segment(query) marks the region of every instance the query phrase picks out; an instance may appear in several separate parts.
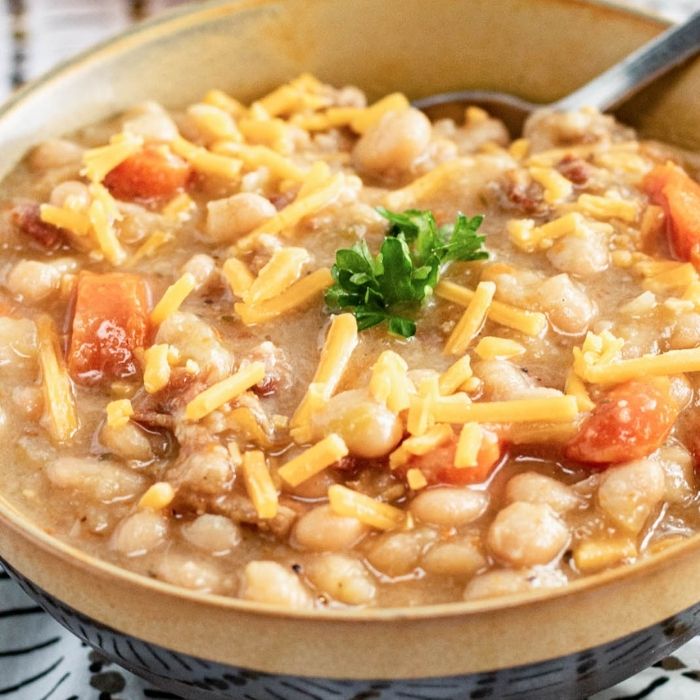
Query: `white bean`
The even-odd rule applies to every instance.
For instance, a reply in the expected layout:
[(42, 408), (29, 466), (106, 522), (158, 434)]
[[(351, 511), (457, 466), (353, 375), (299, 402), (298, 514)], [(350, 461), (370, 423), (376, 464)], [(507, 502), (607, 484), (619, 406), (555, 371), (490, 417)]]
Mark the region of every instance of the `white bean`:
[(569, 540), (569, 532), (566, 526), (548, 505), (517, 502), (509, 505), (500, 511), (490, 526), (487, 537), (489, 548), (500, 559), (516, 566), (529, 566), (549, 563), (562, 553)]
[(227, 198), (211, 201), (207, 205), (206, 233), (215, 243), (224, 243), (231, 242), (250, 232), (276, 214), (276, 209), (270, 201), (261, 195), (250, 192), (243, 192), (231, 196)]
[(474, 600), (518, 593), (541, 589), (557, 588), (566, 585), (568, 579), (561, 571), (538, 567), (530, 569), (511, 570), (507, 569), (499, 569), (486, 572), (471, 579), (465, 588), (464, 595), (464, 600)]
[(659, 448), (655, 458), (660, 464), (665, 474), (665, 490), (664, 499), (671, 503), (687, 503), (695, 497), (696, 493), (694, 462), (693, 458), (686, 448), (679, 444)]
[(446, 527), (458, 527), (476, 520), (484, 511), (488, 504), (488, 496), (482, 491), (478, 491), (467, 488), (459, 488), (441, 487), (420, 492), (413, 500), (410, 505), (410, 511), (418, 520), (431, 524)]
[(209, 285), (215, 277), (216, 273), (216, 262), (211, 256), (201, 253), (195, 255), (184, 264), (181, 269), (181, 274), (188, 273), (192, 274), (196, 282), (197, 288), (203, 288)]
[(536, 301), (540, 309), (546, 313), (551, 323), (557, 331), (567, 334), (583, 334), (596, 313), (596, 308), (583, 290), (572, 282), (568, 275), (560, 274), (548, 279), (539, 286), (536, 296)]
[(226, 555), (241, 542), (241, 532), (237, 525), (227, 518), (223, 516), (211, 514), (204, 514), (182, 527), (182, 533), (186, 540), (195, 546), (214, 555)]
[(60, 285), (61, 275), (53, 266), (42, 262), (30, 260), (22, 260), (16, 263), (8, 276), (6, 284), (9, 291), (16, 297), (28, 303), (37, 303), (44, 300), (56, 291)]
[(167, 520), (162, 514), (147, 510), (143, 510), (132, 514), (122, 521), (115, 531), (112, 540), (112, 546), (121, 554), (130, 557), (140, 556), (154, 550), (163, 543), (167, 534), (168, 526)]
[(683, 349), (694, 348), (700, 345), (700, 313), (692, 312), (681, 315), (677, 320), (673, 328), (669, 341), (670, 347), (674, 349)]
[(464, 578), (471, 576), (479, 570), (487, 566), (488, 562), (478, 543), (473, 538), (462, 538), (445, 542), (439, 542), (434, 545), (424, 554), (421, 565), (427, 572), (441, 576), (450, 576)]
[(387, 113), (358, 140), (353, 151), (353, 161), (358, 170), (369, 174), (380, 175), (390, 171), (405, 172), (423, 154), (429, 143), (431, 135), (431, 125), (429, 119), (421, 112), (413, 108), (403, 111)]
[(308, 591), (296, 575), (277, 562), (269, 561), (253, 561), (247, 564), (243, 572), (243, 585), (239, 596), (244, 599), (260, 603), (271, 604), (296, 609), (313, 608), (313, 601)]
[(553, 396), (562, 394), (557, 390), (540, 386), (522, 370), (506, 360), (493, 359), (477, 362), (473, 368), (474, 373), (483, 383), (483, 391), (486, 398), (493, 401), (535, 397), (536, 396)]
[(325, 554), (316, 557), (309, 562), (305, 568), (305, 572), (312, 584), (323, 593), (340, 602), (350, 605), (365, 605), (371, 603), (376, 595), (376, 587), (369, 572), (359, 560), (348, 556), (336, 554)]
[(336, 515), (327, 504), (313, 508), (297, 520), (293, 533), (293, 542), (301, 548), (313, 551), (336, 551), (350, 549), (367, 533), (368, 527), (355, 518)]
[(174, 312), (160, 326), (156, 335), (156, 343), (167, 343), (175, 346), (184, 360), (193, 359), (203, 371), (207, 372), (211, 381), (222, 379), (230, 374), (233, 366), (234, 359), (233, 355), (223, 344), (214, 329), (195, 315), (188, 312)]
[(136, 423), (130, 422), (120, 427), (113, 427), (105, 423), (100, 432), (100, 443), (112, 453), (126, 460), (133, 460), (145, 462), (153, 459), (154, 455), (150, 442), (144, 431)]
[(82, 182), (75, 180), (68, 180), (58, 184), (52, 189), (49, 200), (51, 204), (58, 207), (62, 207), (67, 204), (69, 200), (80, 208), (87, 208), (91, 200), (91, 197), (87, 186)]
[(608, 468), (602, 475), (598, 492), (598, 505), (611, 519), (618, 526), (633, 533), (639, 532), (653, 511), (664, 497), (666, 485), (664, 471), (658, 463), (649, 459), (643, 459)]
[(547, 257), (553, 266), (558, 270), (581, 277), (591, 276), (607, 269), (609, 265), (609, 252), (606, 239), (604, 234), (591, 230), (587, 235), (577, 235), (571, 234), (558, 239), (547, 252)]
[(62, 139), (49, 139), (38, 145), (32, 152), (30, 156), (30, 165), (34, 168), (40, 170), (49, 170), (60, 167), (79, 163), (83, 153), (83, 148), (76, 143)]
[(173, 140), (179, 135), (177, 127), (175, 123), (165, 110), (154, 110), (135, 115), (123, 122), (123, 131), (142, 137), (146, 142), (168, 142)]
[(118, 501), (134, 497), (146, 488), (147, 482), (144, 476), (107, 460), (100, 461), (92, 458), (62, 457), (45, 465), (45, 472), (50, 482), (59, 488), (72, 489), (89, 498), (106, 502)]
[(367, 554), (367, 559), (376, 569), (389, 576), (394, 577), (409, 574), (417, 567), (424, 551), (438, 536), (436, 531), (429, 528), (420, 528), (412, 531), (386, 534), (379, 537), (373, 544)]
[(214, 563), (176, 553), (169, 552), (160, 559), (155, 568), (155, 573), (158, 578), (168, 583), (188, 589), (203, 592), (216, 592), (222, 587), (223, 581), (222, 573)]
[(397, 446), (403, 436), (403, 428), (401, 420), (384, 406), (370, 399), (364, 390), (352, 390), (339, 393), (328, 401), (323, 410), (314, 416), (314, 425), (319, 437), (330, 432), (336, 432), (343, 438), (351, 455), (366, 458), (378, 458), (386, 455)]
[(536, 504), (546, 504), (558, 513), (564, 513), (579, 506), (582, 502), (571, 488), (556, 479), (534, 472), (525, 472), (516, 475), (509, 480), (506, 487), (506, 501), (511, 502), (521, 501)]
[(170, 477), (178, 482), (181, 486), (201, 493), (212, 494), (220, 494), (229, 489), (235, 475), (233, 469), (230, 456), (227, 450), (221, 444), (212, 444), (193, 453), (172, 471)]
[(36, 328), (34, 322), (28, 319), (17, 319), (0, 316), (0, 367), (5, 366), (9, 369), (28, 364), (27, 360), (32, 360), (36, 357), (37, 347)]

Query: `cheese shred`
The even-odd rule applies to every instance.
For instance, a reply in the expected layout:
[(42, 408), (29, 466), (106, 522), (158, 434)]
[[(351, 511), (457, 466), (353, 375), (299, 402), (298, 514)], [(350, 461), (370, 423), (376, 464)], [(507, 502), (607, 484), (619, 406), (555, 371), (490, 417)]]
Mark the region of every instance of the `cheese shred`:
[(199, 421), (226, 403), (233, 400), (258, 383), (265, 377), (265, 365), (261, 362), (253, 362), (243, 367), (229, 377), (207, 388), (188, 403), (185, 410), (185, 417), (190, 421)]
[(444, 350), (444, 354), (463, 354), (473, 339), (479, 332), (484, 323), (496, 289), (496, 283), (485, 281), (478, 284), (473, 297), (446, 343)]
[(36, 322), (39, 352), (39, 362), (41, 370), (44, 404), (49, 432), (54, 440), (59, 443), (69, 442), (78, 429), (79, 425), (77, 409), (72, 384), (66, 369), (61, 355), (58, 336), (53, 322), (49, 316), (40, 316)]
[(196, 287), (196, 281), (194, 277), (191, 273), (187, 272), (166, 289), (162, 297), (151, 312), (151, 320), (155, 325), (159, 325), (180, 308), (181, 305), (187, 297)]
[(365, 524), (380, 530), (391, 530), (402, 526), (406, 520), (406, 516), (403, 510), (379, 501), (368, 496), (340, 485), (336, 484), (329, 488), (328, 493), (330, 508), (337, 515), (348, 517), (353, 517)]
[(282, 479), (293, 487), (297, 486), (328, 467), (337, 462), (348, 454), (348, 448), (340, 436), (336, 434), (330, 434), (322, 440), (282, 466), (277, 473)]
[(254, 506), (260, 519), (272, 519), (277, 515), (279, 506), (278, 501), (278, 494), (271, 477), (263, 451), (248, 451), (244, 453), (242, 466), (244, 481), (248, 495)]

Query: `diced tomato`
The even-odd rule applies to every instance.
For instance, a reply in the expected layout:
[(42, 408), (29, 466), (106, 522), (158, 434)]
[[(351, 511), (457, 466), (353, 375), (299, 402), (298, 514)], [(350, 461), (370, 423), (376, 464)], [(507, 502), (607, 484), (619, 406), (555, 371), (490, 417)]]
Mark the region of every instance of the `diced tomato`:
[(146, 346), (150, 334), (149, 321), (150, 291), (146, 282), (138, 275), (127, 273), (96, 274), (83, 271), (78, 278), (68, 360), (69, 371), (74, 380), (84, 384), (94, 384), (102, 381), (133, 376), (138, 372), (135, 350)]
[(697, 265), (700, 258), (700, 184), (696, 182), (680, 167), (671, 163), (655, 167), (644, 179), (642, 187), (652, 202), (662, 207), (666, 217), (667, 234), (672, 251), (677, 258), (692, 262)]
[(662, 445), (674, 424), (679, 412), (678, 406), (671, 395), (668, 380), (634, 380), (618, 386), (608, 392), (584, 421), (578, 432), (565, 447), (566, 457), (572, 460), (596, 464), (620, 463), (647, 456)]
[(457, 442), (457, 437), (424, 455), (412, 457), (406, 468), (420, 468), (429, 484), (439, 484), (466, 485), (485, 481), (493, 469), (503, 460), (505, 453), (498, 435), (492, 431), (484, 430), (484, 437), (477, 458), (477, 466), (461, 468), (454, 466), (454, 462)]
[(11, 218), (16, 227), (25, 235), (29, 237), (43, 249), (51, 250), (55, 250), (61, 246), (65, 240), (65, 233), (62, 229), (42, 221), (40, 214), (40, 208), (38, 204), (34, 203), (26, 203), (15, 206), (11, 211)]
[(104, 180), (104, 184), (116, 198), (123, 200), (137, 200), (166, 199), (170, 198), (186, 187), (191, 171), (189, 164), (178, 156), (173, 154), (163, 147), (148, 146), (127, 159), (107, 174)]

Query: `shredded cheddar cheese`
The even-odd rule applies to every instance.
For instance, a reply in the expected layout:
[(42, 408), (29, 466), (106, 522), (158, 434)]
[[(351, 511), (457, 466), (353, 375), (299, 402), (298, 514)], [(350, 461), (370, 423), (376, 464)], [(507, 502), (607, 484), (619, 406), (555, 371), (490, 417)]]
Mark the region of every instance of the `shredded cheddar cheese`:
[(478, 333), (483, 325), (497, 287), (493, 282), (485, 281), (478, 284), (473, 297), (446, 343), (444, 350), (444, 354), (463, 354), (471, 342)]
[(234, 308), (246, 325), (253, 325), (267, 322), (279, 316), (305, 305), (331, 285), (333, 281), (329, 268), (319, 268), (319, 269), (297, 281), (281, 295), (254, 305), (243, 303), (235, 303)]
[(163, 207), (162, 213), (165, 217), (173, 221), (180, 222), (185, 221), (190, 218), (191, 214), (196, 208), (196, 204), (186, 192), (180, 192)]
[(579, 212), (571, 212), (537, 227), (532, 219), (515, 219), (508, 222), (506, 227), (511, 241), (515, 246), (526, 252), (533, 252), (537, 250), (545, 250), (550, 247), (556, 239), (570, 234), (587, 235), (588, 229), (584, 217)]
[[(530, 336), (537, 337), (547, 328), (547, 319), (543, 313), (524, 310), (498, 301), (494, 299), (488, 308), (487, 316), (490, 320), (501, 325), (512, 328)], [(474, 291), (446, 280), (441, 280), (435, 288), (435, 294), (439, 297), (464, 306), (469, 306), (475, 295)]]
[(393, 93), (384, 97), (370, 106), (358, 112), (350, 122), (350, 127), (356, 132), (362, 134), (366, 132), (371, 127), (379, 122), (386, 113), (403, 111), (409, 108), (410, 104), (406, 96), (401, 93)]
[(486, 402), (471, 402), (466, 395), (455, 394), (451, 397), (441, 397), (434, 403), (433, 415), (436, 422), (459, 423), (475, 422), (482, 423), (499, 423), (550, 422), (556, 423), (572, 421), (578, 414), (577, 400), (572, 396), (558, 396)]
[(79, 428), (77, 409), (72, 384), (67, 372), (61, 355), (59, 342), (54, 323), (49, 316), (40, 316), (36, 322), (37, 335), (39, 352), (39, 363), (41, 371), (44, 405), (50, 436), (58, 443), (68, 443)]
[(620, 199), (609, 196), (600, 196), (588, 194), (581, 194), (577, 201), (577, 205), (578, 209), (589, 216), (600, 219), (616, 218), (629, 223), (633, 223), (637, 220), (639, 213), (639, 208), (636, 202), (627, 200)]
[(113, 428), (121, 428), (128, 424), (130, 419), (135, 414), (130, 399), (120, 399), (108, 403), (106, 407), (107, 425)]
[(336, 484), (329, 488), (328, 493), (329, 503), (332, 511), (337, 515), (354, 518), (371, 527), (382, 530), (391, 530), (402, 526), (406, 518), (404, 511), (400, 509), (372, 498), (343, 486)]
[(91, 183), (90, 188), (90, 193), (93, 198), (87, 213), (95, 239), (102, 253), (107, 260), (114, 265), (120, 265), (126, 261), (127, 255), (116, 234), (115, 223), (123, 218), (115, 201), (111, 196), (106, 188), (97, 183)]
[(248, 169), (267, 168), (271, 175), (281, 180), (288, 180), (299, 182), (304, 180), (306, 171), (297, 165), (290, 159), (281, 155), (267, 146), (242, 144), (230, 142), (218, 142), (211, 147), (215, 153), (240, 159)]
[(471, 368), (471, 361), (469, 355), (465, 355), (456, 361), (440, 376), (439, 383), (439, 387), (441, 395), (449, 395), (455, 393), (468, 380), (473, 377), (473, 372)]
[(190, 421), (198, 421), (228, 402), (233, 400), (264, 379), (265, 375), (265, 368), (262, 362), (253, 362), (241, 368), (234, 374), (209, 387), (189, 402), (185, 408), (185, 418)]
[(263, 451), (246, 451), (243, 456), (242, 470), (247, 493), (255, 508), (258, 515), (261, 519), (272, 519), (277, 515), (279, 506), (277, 491), (272, 480)]
[(328, 467), (337, 462), (348, 454), (348, 448), (340, 436), (336, 434), (331, 434), (282, 466), (278, 472), (280, 477), (293, 487), (297, 486)]
[(478, 462), (478, 456), (483, 439), (483, 431), (480, 425), (474, 422), (467, 422), (463, 426), (460, 432), (456, 448), (454, 462), (454, 466), (458, 468), (472, 468), (477, 466)]
[(576, 400), (579, 411), (583, 412), (592, 410), (595, 405), (590, 398), (583, 382), (576, 374), (572, 369), (567, 376), (565, 387), (565, 394), (573, 396)]
[(196, 287), (196, 281), (192, 273), (186, 272), (175, 282), (167, 288), (160, 300), (151, 312), (151, 320), (155, 325), (159, 325), (167, 318), (179, 309), (182, 304), (187, 297)]
[(255, 240), (261, 233), (282, 234), (288, 236), (302, 219), (316, 213), (330, 204), (341, 194), (345, 181), (345, 176), (341, 173), (337, 173), (328, 179), (324, 186), (315, 189), (304, 197), (298, 198), (260, 225), (245, 237), (240, 240), (238, 245), (244, 247), (251, 240)]
[(241, 142), (243, 138), (234, 121), (230, 113), (219, 107), (209, 104), (200, 103), (192, 105), (188, 108), (187, 113), (202, 137), (209, 143), (221, 140), (228, 140), (236, 142)]
[(222, 268), (222, 272), (233, 292), (238, 298), (243, 298), (249, 290), (255, 279), (246, 264), (238, 258), (233, 257), (226, 260)]
[(354, 316), (346, 313), (334, 316), (322, 348), (319, 361), (313, 378), (308, 390), (291, 419), (290, 426), (294, 439), (298, 442), (308, 441), (309, 420), (315, 404), (323, 403), (329, 399), (335, 392), (344, 374), (353, 352), (358, 342), (357, 322)]
[(406, 480), (411, 490), (416, 491), (424, 488), (429, 484), (425, 476), (421, 470), (417, 468), (411, 468), (407, 470), (406, 476)]
[(144, 355), (144, 366), (143, 381), (144, 387), (147, 393), (156, 393), (165, 387), (169, 383), (171, 374), (171, 368), (169, 360), (169, 356), (170, 348), (168, 344), (155, 344), (145, 350)]
[(641, 357), (596, 364), (590, 364), (584, 361), (575, 362), (575, 368), (578, 375), (585, 381), (590, 383), (607, 384), (621, 383), (633, 379), (652, 376), (666, 376), (700, 371), (700, 347), (680, 350), (672, 350), (656, 355), (646, 355)]
[(179, 136), (169, 144), (172, 151), (186, 160), (197, 171), (203, 174), (230, 180), (238, 180), (243, 161), (237, 159), (211, 152), (204, 148), (195, 145)]
[(478, 343), (475, 348), (476, 354), (483, 359), (503, 358), (506, 359), (520, 355), (526, 352), (525, 347), (519, 343), (509, 339), (490, 336), (484, 336)]
[(161, 510), (169, 506), (175, 498), (175, 490), (171, 484), (167, 482), (156, 482), (149, 487), (139, 500), (138, 505), (139, 509), (147, 509), (155, 511)]
[(93, 182), (98, 183), (102, 182), (107, 174), (141, 149), (143, 145), (143, 139), (129, 132), (115, 134), (107, 145), (89, 149), (83, 153), (83, 167), (79, 173)]
[(252, 305), (272, 298), (282, 293), (298, 280), (304, 266), (312, 259), (306, 249), (295, 247), (286, 247), (274, 251), (269, 261), (265, 264), (242, 297), (246, 303)]
[(413, 385), (407, 374), (408, 366), (401, 356), (393, 351), (383, 351), (373, 366), (369, 386), (370, 395), (379, 403), (383, 404), (391, 411), (397, 414), (409, 407), (410, 401), (410, 394), (415, 393)]
[(550, 167), (545, 167), (531, 166), (529, 171), (532, 178), (544, 188), (544, 201), (549, 204), (558, 204), (570, 197), (573, 192), (573, 187), (572, 183), (555, 169)]

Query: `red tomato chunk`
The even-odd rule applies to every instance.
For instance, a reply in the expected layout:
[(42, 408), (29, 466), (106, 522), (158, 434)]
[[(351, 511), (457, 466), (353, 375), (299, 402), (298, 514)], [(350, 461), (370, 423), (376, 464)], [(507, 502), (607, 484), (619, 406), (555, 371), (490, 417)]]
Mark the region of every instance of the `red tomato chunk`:
[(94, 384), (102, 381), (133, 376), (139, 371), (134, 351), (147, 345), (149, 334), (149, 319), (150, 293), (146, 282), (137, 275), (126, 273), (95, 274), (83, 271), (78, 280), (70, 345), (68, 353), (68, 365), (71, 376), (79, 383)]
[(168, 199), (184, 189), (191, 175), (191, 170), (187, 162), (162, 147), (150, 146), (133, 155), (109, 172), (104, 181), (105, 185), (116, 199), (127, 200)]
[(457, 441), (456, 437), (449, 442), (424, 455), (412, 457), (407, 467), (420, 469), (430, 484), (439, 484), (465, 485), (484, 482), (491, 472), (503, 459), (505, 454), (497, 434), (484, 429), (484, 436), (477, 458), (478, 464), (474, 467), (455, 467), (454, 463)]
[(669, 243), (674, 254), (680, 259), (693, 262), (697, 267), (700, 263), (700, 185), (692, 179), (679, 167), (670, 163), (655, 167), (644, 179), (643, 188), (652, 201), (663, 208), (666, 218)]
[(647, 456), (662, 445), (676, 420), (679, 410), (669, 391), (668, 382), (660, 381), (631, 381), (616, 387), (607, 394), (583, 423), (579, 431), (566, 446), (566, 457), (572, 460), (597, 464), (621, 463)]

